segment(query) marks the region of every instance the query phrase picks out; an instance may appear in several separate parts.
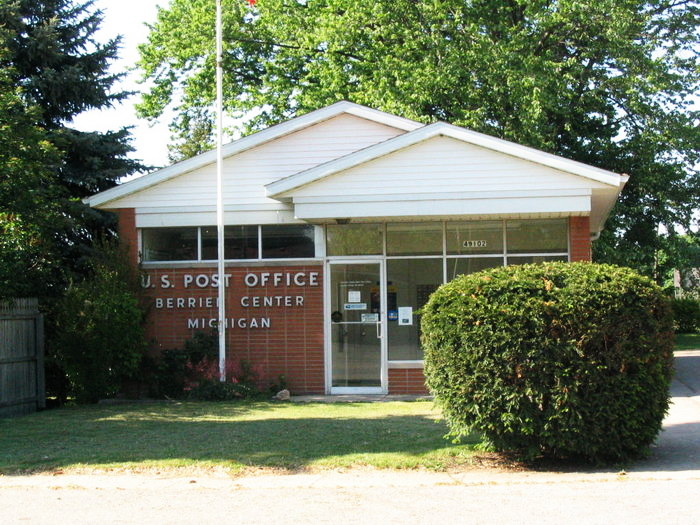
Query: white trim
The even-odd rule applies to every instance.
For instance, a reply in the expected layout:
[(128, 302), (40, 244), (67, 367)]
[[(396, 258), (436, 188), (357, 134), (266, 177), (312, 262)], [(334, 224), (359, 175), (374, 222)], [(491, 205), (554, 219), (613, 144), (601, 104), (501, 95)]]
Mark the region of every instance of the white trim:
[(296, 174), (284, 178), (266, 185), (267, 195), (273, 198), (282, 198), (289, 197), (286, 193), (329, 176), (438, 136), (448, 137), (515, 157), (603, 183), (615, 187), (621, 187), (625, 181), (624, 176), (571, 160), (490, 136), (441, 122), (437, 122), (417, 129), (364, 149)]
[(388, 363), (388, 369), (424, 369), (424, 360), (389, 360)]
[[(232, 156), (305, 128), (314, 125), (342, 114), (348, 114), (406, 131), (411, 131), (424, 126), (424, 124), (346, 101), (342, 101), (326, 107), (289, 120), (230, 143), (223, 147), (222, 152), (224, 158)], [(211, 150), (197, 156), (150, 173), (128, 182), (86, 198), (82, 201), (92, 207), (99, 207), (109, 202), (142, 190), (213, 163), (216, 161), (216, 150)]]
[(520, 198), (572, 197), (585, 196), (591, 197), (593, 189), (587, 188), (580, 188), (576, 189), (519, 190), (497, 191), (456, 192), (448, 193), (439, 192), (408, 194), (376, 194), (354, 195), (293, 197), (294, 205), (301, 204), (367, 202), (386, 202), (388, 197), (392, 200), (410, 201), (439, 200), (466, 200), (489, 199)]
[[(335, 259), (327, 259), (324, 268), (324, 303), (323, 307), (324, 315), (324, 356), (325, 378), (325, 392), (330, 395), (351, 394), (388, 394), (388, 368), (387, 364), (388, 348), (387, 344), (388, 338), (387, 316), (386, 301), (386, 263), (383, 256), (360, 256), (353, 258), (346, 257)], [(333, 387), (332, 382), (332, 353), (331, 320), (331, 266), (341, 264), (375, 264), (379, 266), (380, 295), (381, 299), (380, 324), (381, 335), (380, 342), (380, 387)]]
[(332, 392), (328, 392), (333, 395), (357, 394), (376, 395), (384, 395), (387, 393), (380, 387), (333, 387)]
[(492, 199), (466, 199), (462, 200), (432, 199), (429, 193), (421, 200), (403, 201), (400, 195), (390, 195), (383, 201), (357, 202), (326, 202), (295, 204), (295, 218), (311, 221), (326, 221), (338, 217), (363, 220), (374, 222), (393, 221), (399, 218), (407, 218), (428, 220), (434, 217), (449, 217), (455, 220), (464, 220), (477, 217), (495, 217), (500, 219), (505, 216), (517, 214), (538, 214), (587, 215), (591, 214), (591, 197), (584, 195), (549, 197), (523, 197)]
[[(229, 212), (254, 211), (293, 211), (292, 205), (276, 202), (261, 204), (234, 204), (224, 205), (223, 210)], [(173, 213), (180, 214), (184, 213), (181, 206), (165, 206), (160, 207), (135, 207), (135, 214), (168, 214)], [(212, 213), (216, 211), (216, 205), (187, 206), (187, 213)]]

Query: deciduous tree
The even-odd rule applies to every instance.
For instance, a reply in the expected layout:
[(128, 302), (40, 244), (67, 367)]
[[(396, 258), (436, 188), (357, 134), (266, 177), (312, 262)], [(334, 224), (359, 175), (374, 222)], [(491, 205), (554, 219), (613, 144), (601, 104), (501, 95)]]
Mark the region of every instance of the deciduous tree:
[[(700, 5), (696, 0), (376, 0), (260, 0), (252, 8), (243, 0), (224, 0), (225, 76), (225, 110), (232, 116), (253, 115), (242, 131), (249, 132), (343, 99), (425, 122), (446, 121), (632, 176), (595, 251), (600, 259), (632, 265), (647, 273), (659, 272), (659, 251), (666, 251), (668, 265), (673, 265), (672, 240), (679, 225), (690, 229), (700, 200), (700, 180), (696, 169), (700, 144), (697, 110), (692, 107), (698, 86), (698, 25)], [(185, 144), (196, 141), (195, 151), (203, 145), (201, 117), (210, 118), (214, 94), (214, 0), (173, 0), (167, 8), (162, 8), (141, 53), (140, 65), (153, 87), (144, 94), (140, 115), (157, 119), (168, 106), (175, 109), (173, 128)], [(192, 119), (198, 119), (196, 140), (188, 131)]]

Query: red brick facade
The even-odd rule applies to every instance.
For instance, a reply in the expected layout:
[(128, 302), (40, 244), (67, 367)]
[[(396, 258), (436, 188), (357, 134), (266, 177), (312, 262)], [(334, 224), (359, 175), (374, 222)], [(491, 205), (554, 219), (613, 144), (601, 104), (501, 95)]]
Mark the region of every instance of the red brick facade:
[[(284, 375), (293, 393), (322, 393), (324, 388), (323, 293), (323, 268), (319, 265), (299, 266), (227, 267), (225, 273), (228, 277), (226, 298), (227, 326), (227, 360), (236, 363), (243, 358), (261, 370), (264, 382), (275, 382), (280, 375)], [(215, 328), (218, 317), (218, 289), (211, 280), (216, 277), (216, 268), (170, 268), (148, 269), (147, 293), (152, 299), (146, 335), (153, 340), (155, 349), (178, 348), (197, 331), (211, 332)], [(259, 285), (266, 277), (269, 281), (264, 285)]]
[(121, 242), (127, 249), (129, 254), (129, 258), (135, 265), (139, 263), (139, 250), (134, 208), (121, 208), (112, 211), (117, 215), (119, 236)]
[(592, 261), (590, 230), (590, 220), (588, 216), (569, 217), (570, 255), (570, 262), (585, 261)]
[(427, 391), (424, 380), (423, 370), (419, 368), (401, 369), (390, 368), (388, 371), (389, 389), (389, 394), (426, 394)]
[[(323, 266), (318, 264), (291, 265), (245, 266), (227, 267), (227, 333), (228, 359), (231, 363), (244, 358), (261, 370), (264, 381), (272, 382), (284, 375), (293, 394), (325, 392), (324, 354)], [(152, 299), (146, 335), (153, 341), (154, 350), (178, 348), (197, 331), (210, 331), (215, 325), (218, 315), (217, 299), (218, 289), (211, 279), (217, 273), (215, 267), (163, 268), (148, 268), (147, 294)], [(570, 261), (591, 261), (591, 246), (588, 217), (569, 217)], [(389, 394), (425, 394), (424, 376), (421, 368), (398, 369), (392, 368), (388, 370)], [(138, 240), (133, 209), (118, 209), (117, 213), (121, 240), (127, 245), (131, 259), (138, 264)]]

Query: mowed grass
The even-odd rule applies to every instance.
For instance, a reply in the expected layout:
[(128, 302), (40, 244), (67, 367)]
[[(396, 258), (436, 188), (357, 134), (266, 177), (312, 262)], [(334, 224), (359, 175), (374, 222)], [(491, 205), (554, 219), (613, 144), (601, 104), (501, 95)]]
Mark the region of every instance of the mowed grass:
[(204, 468), (222, 468), (237, 472), (248, 468), (303, 469), (369, 466), (377, 468), (406, 469), (424, 468), (440, 470), (469, 463), (477, 438), (465, 440), (457, 446), (443, 437), (447, 430), (431, 401), (412, 402), (311, 404), (256, 402), (216, 403), (194, 402), (72, 407), (45, 411), (20, 418), (0, 420), (0, 473), (7, 474), (62, 470), (107, 469), (154, 470), (189, 467)]
[(676, 334), (674, 350), (689, 350), (700, 349), (700, 333), (688, 333), (684, 334)]

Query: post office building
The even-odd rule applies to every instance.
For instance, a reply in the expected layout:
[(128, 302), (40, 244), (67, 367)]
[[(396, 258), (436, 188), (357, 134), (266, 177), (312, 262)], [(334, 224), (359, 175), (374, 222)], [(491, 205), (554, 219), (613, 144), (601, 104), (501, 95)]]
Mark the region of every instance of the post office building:
[[(548, 261), (590, 261), (592, 240), (600, 231), (628, 177), (441, 122), (428, 125), (342, 101), (227, 144), (223, 149), (223, 192), (227, 360), (246, 359), (259, 366), (270, 381), (284, 374), (293, 393), (424, 393), (419, 311), (435, 288), (459, 275), (497, 266)], [(218, 297), (216, 205), (216, 152), (207, 152), (89, 197), (89, 205), (118, 214), (121, 239), (128, 244), (132, 258), (145, 272), (144, 285), (151, 301), (148, 335), (160, 349), (179, 347), (196, 332), (217, 329)]]

